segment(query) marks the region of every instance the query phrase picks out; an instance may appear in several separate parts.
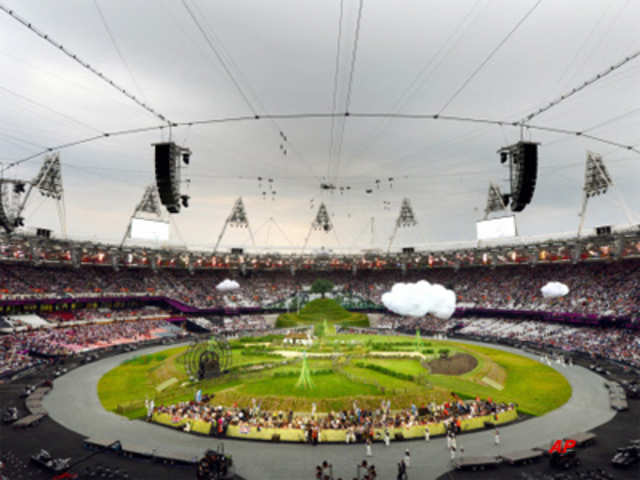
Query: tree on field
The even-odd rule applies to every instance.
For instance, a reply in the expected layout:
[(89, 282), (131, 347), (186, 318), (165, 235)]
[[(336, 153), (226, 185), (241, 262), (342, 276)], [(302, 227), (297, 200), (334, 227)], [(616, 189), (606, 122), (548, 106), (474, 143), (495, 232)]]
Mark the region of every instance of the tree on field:
[(420, 334), (420, 330), (419, 327), (416, 331), (415, 350), (416, 351), (421, 351), (424, 345), (423, 344)]
[(314, 281), (311, 287), (311, 293), (318, 293), (322, 295), (322, 298), (325, 298), (325, 294), (332, 291), (335, 285), (330, 281), (326, 279), (318, 279)]
[(301, 369), (300, 375), (296, 384), (296, 388), (308, 389), (312, 389), (314, 387), (313, 383), (311, 379), (311, 373), (307, 361), (306, 350), (303, 354)]

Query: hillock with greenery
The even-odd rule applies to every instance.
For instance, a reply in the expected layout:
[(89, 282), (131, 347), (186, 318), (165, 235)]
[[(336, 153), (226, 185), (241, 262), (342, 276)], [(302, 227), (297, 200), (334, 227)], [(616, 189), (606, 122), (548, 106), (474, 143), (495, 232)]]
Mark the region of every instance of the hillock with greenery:
[(320, 298), (310, 302), (301, 309), (299, 313), (286, 313), (279, 316), (276, 323), (276, 328), (284, 328), (288, 327), (301, 326), (326, 322), (339, 325), (346, 326), (369, 327), (369, 321), (366, 314), (349, 312), (332, 299), (324, 298)]

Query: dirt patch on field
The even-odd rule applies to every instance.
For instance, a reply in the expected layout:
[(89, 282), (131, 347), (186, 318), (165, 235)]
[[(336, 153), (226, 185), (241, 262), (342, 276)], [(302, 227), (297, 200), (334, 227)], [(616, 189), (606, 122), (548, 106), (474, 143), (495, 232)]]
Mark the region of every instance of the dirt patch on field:
[(477, 366), (478, 362), (476, 358), (469, 354), (458, 353), (453, 356), (448, 358), (442, 358), (433, 360), (428, 363), (431, 373), (435, 374), (456, 375), (462, 375), (472, 370)]

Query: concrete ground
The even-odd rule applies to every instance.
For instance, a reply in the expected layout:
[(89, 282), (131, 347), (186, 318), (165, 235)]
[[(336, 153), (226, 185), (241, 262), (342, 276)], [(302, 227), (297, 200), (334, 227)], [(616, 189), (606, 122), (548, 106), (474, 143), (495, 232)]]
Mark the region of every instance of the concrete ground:
[[(124, 441), (161, 452), (174, 451), (200, 457), (205, 449), (218, 446), (219, 440), (196, 436), (139, 421), (131, 421), (103, 409), (97, 395), (97, 384), (102, 375), (128, 358), (165, 349), (166, 345), (114, 356), (80, 367), (57, 379), (53, 391), (44, 399), (44, 405), (52, 419), (69, 429), (83, 436)], [(573, 389), (572, 397), (565, 405), (543, 416), (500, 428), (501, 444), (498, 448), (493, 445), (493, 430), (470, 433), (458, 437), (458, 447), (463, 446), (467, 457), (502, 453), (539, 446), (575, 433), (590, 430), (612, 419), (615, 414), (609, 407), (608, 395), (601, 377), (580, 366), (565, 367), (554, 363), (552, 366), (567, 378)], [(352, 478), (356, 475), (356, 467), (365, 457), (364, 445), (320, 445), (316, 447), (293, 444), (279, 444), (228, 439), (224, 441), (226, 452), (233, 454), (237, 473), (247, 479), (313, 479), (315, 466), (325, 459), (332, 463), (335, 477)], [(408, 478), (434, 479), (450, 470), (450, 461), (444, 438), (436, 438), (428, 442), (418, 440), (392, 443), (387, 449), (380, 443), (374, 444), (370, 463), (374, 463), (381, 479), (395, 478), (396, 466), (408, 448), (411, 452), (411, 466)], [(492, 347), (535, 358), (532, 354), (504, 346), (492, 345)]]

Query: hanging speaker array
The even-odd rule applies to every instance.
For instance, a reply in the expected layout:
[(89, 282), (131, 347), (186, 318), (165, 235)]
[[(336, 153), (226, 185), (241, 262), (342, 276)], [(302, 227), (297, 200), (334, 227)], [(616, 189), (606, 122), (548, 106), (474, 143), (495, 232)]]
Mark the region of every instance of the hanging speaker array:
[(505, 205), (510, 204), (511, 211), (518, 212), (523, 211), (528, 204), (532, 201), (537, 181), (538, 159), (538, 143), (526, 141), (520, 141), (515, 144), (501, 148), (498, 152), (500, 155), (500, 163), (508, 165), (510, 174), (510, 186), (511, 190), (509, 194), (504, 195)]
[(156, 184), (161, 202), (167, 209), (169, 213), (175, 214), (180, 212), (181, 206), (185, 207), (189, 206), (189, 196), (181, 193), (181, 175), (183, 167), (190, 163), (190, 158), (191, 152), (188, 148), (182, 147), (172, 142), (154, 143), (155, 153), (155, 170)]

